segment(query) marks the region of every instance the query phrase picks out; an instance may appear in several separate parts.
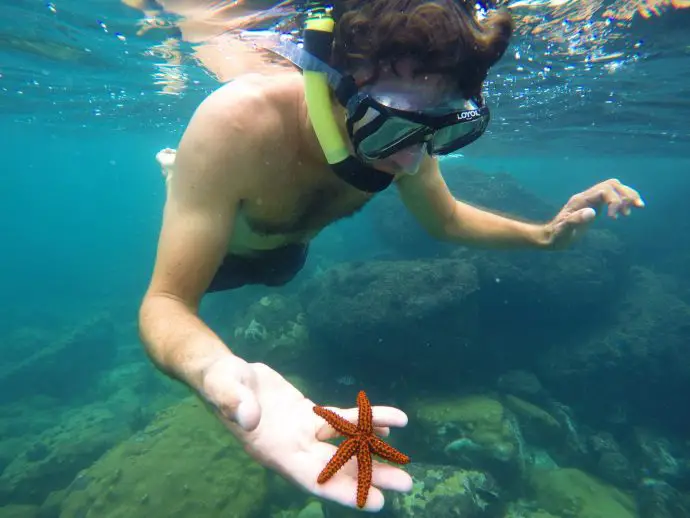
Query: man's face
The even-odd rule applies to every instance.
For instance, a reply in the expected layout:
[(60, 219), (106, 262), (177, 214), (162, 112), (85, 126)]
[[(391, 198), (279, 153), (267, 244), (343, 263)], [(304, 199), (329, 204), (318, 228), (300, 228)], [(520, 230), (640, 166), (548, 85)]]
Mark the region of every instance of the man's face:
[[(395, 71), (389, 68), (383, 68), (376, 82), (363, 87), (363, 91), (370, 94), (375, 98), (402, 110), (418, 111), (432, 109), (436, 106), (441, 105), (453, 92), (451, 84), (448, 78), (439, 74), (414, 74), (416, 66), (415, 62), (411, 60), (401, 60), (396, 64)], [(418, 171), (426, 154), (425, 144), (416, 144), (403, 149), (388, 157), (370, 162), (372, 166), (379, 170), (393, 174), (398, 174), (402, 173), (413, 174)], [(367, 124), (371, 120), (366, 117), (354, 125), (355, 132), (361, 125)]]

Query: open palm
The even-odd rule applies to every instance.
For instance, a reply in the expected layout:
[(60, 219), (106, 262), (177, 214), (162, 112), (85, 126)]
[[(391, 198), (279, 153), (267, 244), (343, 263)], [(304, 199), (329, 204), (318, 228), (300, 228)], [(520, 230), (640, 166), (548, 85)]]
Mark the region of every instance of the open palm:
[[(336, 450), (335, 446), (324, 441), (337, 436), (335, 430), (313, 411), (314, 404), (277, 372), (263, 364), (246, 364), (252, 371), (251, 387), (261, 412), (258, 426), (249, 432), (233, 422), (223, 419), (233, 433), (243, 442), (248, 453), (262, 464), (273, 469), (311, 493), (349, 507), (356, 507), (357, 477), (356, 460), (352, 459), (332, 478), (324, 484), (317, 484), (317, 477)], [(400, 468), (374, 461), (372, 486), (364, 511), (378, 511), (383, 507), (384, 497), (380, 490), (409, 491), (412, 486), (411, 477)], [(401, 427), (407, 425), (407, 417), (401, 410), (390, 407), (372, 407), (374, 424), (379, 435), (388, 435), (390, 426)], [(330, 407), (350, 422), (357, 423), (357, 407), (344, 410)]]

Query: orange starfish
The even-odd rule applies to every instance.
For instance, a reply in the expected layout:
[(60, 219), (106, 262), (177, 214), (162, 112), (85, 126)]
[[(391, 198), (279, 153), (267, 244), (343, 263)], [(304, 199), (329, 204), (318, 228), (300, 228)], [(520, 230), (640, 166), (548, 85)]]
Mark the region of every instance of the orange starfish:
[(318, 476), (317, 481), (321, 485), (333, 476), (351, 458), (356, 455), (358, 468), (357, 477), (357, 507), (363, 508), (367, 499), (372, 480), (372, 453), (384, 459), (397, 464), (406, 464), (410, 461), (409, 457), (388, 444), (374, 434), (373, 419), (371, 405), (364, 391), (360, 391), (357, 396), (358, 414), (358, 424), (354, 425), (334, 412), (320, 406), (314, 406), (314, 412), (325, 420), (338, 432), (348, 438), (338, 446), (336, 452)]

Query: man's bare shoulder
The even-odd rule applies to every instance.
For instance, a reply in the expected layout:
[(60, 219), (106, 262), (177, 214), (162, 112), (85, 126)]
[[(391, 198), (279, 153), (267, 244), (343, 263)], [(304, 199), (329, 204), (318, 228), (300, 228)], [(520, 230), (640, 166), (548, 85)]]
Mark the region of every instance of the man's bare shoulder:
[[(299, 74), (293, 75), (266, 76), (253, 74), (244, 76), (222, 86), (209, 95), (197, 108), (182, 138), (175, 160), (175, 169), (183, 171), (177, 175), (184, 175), (192, 182), (196, 182), (202, 174), (206, 183), (220, 188), (223, 183), (232, 182), (236, 189), (238, 180), (256, 179), (260, 177), (256, 172), (262, 170), (276, 153), (281, 153), (281, 160), (287, 161), (294, 150), (296, 112), (302, 83)], [(230, 169), (238, 174), (228, 175)], [(241, 174), (250, 170), (255, 174)]]
[(292, 118), (291, 111), (303, 90), (300, 74), (282, 74), (274, 76), (257, 74), (247, 74), (223, 85), (207, 97), (199, 107), (198, 114), (214, 124), (235, 126), (251, 122), (252, 126), (257, 130), (261, 128), (272, 131), (278, 130), (275, 126), (287, 118)]

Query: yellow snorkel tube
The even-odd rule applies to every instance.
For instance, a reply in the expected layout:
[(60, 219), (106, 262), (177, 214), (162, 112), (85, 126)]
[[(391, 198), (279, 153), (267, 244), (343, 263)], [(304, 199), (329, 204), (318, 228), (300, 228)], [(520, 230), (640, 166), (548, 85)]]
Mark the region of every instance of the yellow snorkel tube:
[[(337, 125), (332, 113), (330, 88), (325, 73), (311, 70), (303, 70), (305, 96), (308, 113), (318, 140), (329, 164), (333, 165), (345, 161), (350, 155), (346, 144)], [(327, 8), (320, 8), (311, 12), (305, 23), (305, 50), (323, 61), (328, 62), (329, 56), (320, 56), (326, 50), (315, 48), (314, 42), (320, 40), (332, 41), (335, 22)]]
[[(330, 87), (326, 73), (322, 71), (302, 69), (308, 114), (316, 135), (327, 161), (338, 176), (351, 185), (364, 192), (380, 192), (391, 184), (393, 175), (379, 171), (366, 165), (349, 153), (348, 147), (333, 116)], [(331, 13), (333, 9), (318, 2), (314, 2), (318, 4), (308, 10), (303, 34), (305, 51), (324, 63), (329, 63), (332, 47), (335, 21)]]

